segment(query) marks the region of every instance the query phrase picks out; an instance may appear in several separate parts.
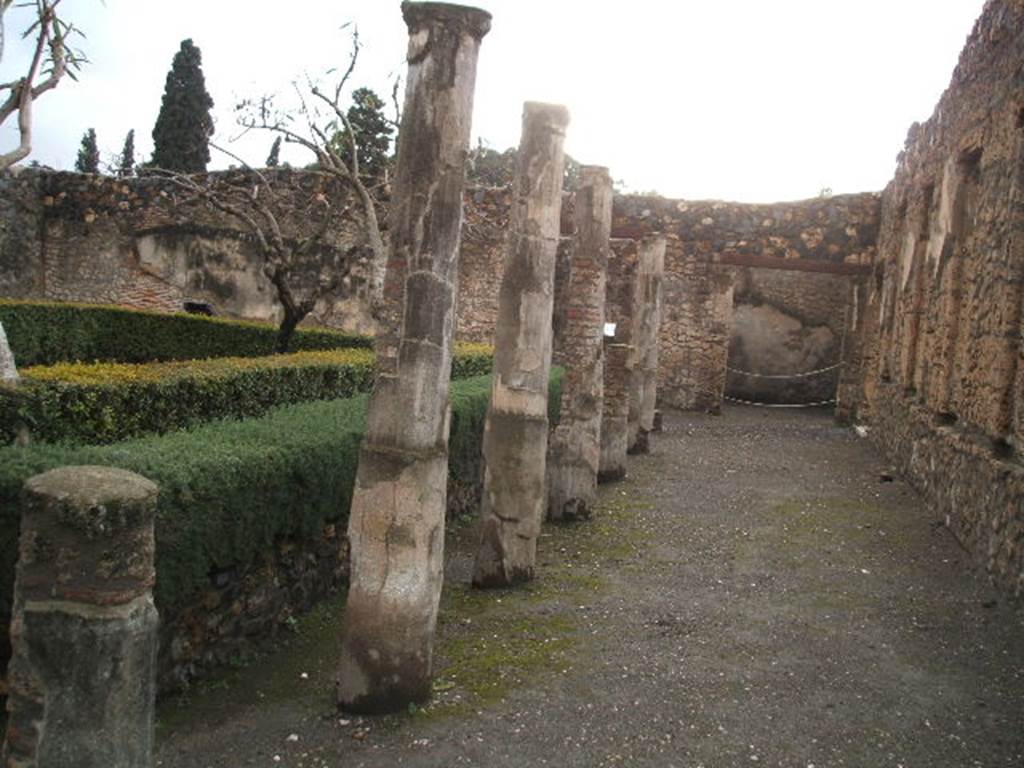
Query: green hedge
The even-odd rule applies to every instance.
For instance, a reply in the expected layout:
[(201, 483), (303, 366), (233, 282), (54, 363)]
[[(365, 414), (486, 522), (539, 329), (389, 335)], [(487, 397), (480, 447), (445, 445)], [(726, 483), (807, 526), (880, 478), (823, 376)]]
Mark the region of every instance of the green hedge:
[[(160, 488), (156, 525), (157, 549), (156, 600), (162, 611), (174, 611), (207, 583), (211, 571), (246, 565), (279, 535), (303, 536), (318, 533), (326, 521), (344, 522), (350, 503), (365, 420), (366, 395), (350, 399), (318, 402), (286, 407), (258, 419), (218, 422), (189, 431), (145, 438), (107, 446), (38, 445), (0, 448), (0, 622), (9, 618), (20, 516), (19, 494), (24, 481), (35, 474), (63, 465), (106, 465), (126, 468), (152, 479)], [(479, 478), (483, 424), (490, 393), (489, 376), (453, 382), (449, 470), (452, 478)], [(552, 375), (551, 396), (552, 417), (557, 417), (561, 372)]]
[[(262, 358), (226, 358), (133, 365), (104, 363), (74, 364), (22, 368), (23, 384), (16, 389), (0, 386), (0, 441), (11, 442), (21, 425), (27, 426), (34, 441), (106, 444), (144, 435), (171, 432), (221, 418), (244, 418), (262, 415), (272, 408), (307, 401), (345, 398), (373, 388), (373, 355), (367, 349), (303, 352)], [(457, 345), (452, 367), (452, 378), (460, 379), (489, 373), (492, 363), (492, 349), (482, 345)]]
[[(186, 314), (164, 314), (113, 306), (36, 301), (0, 300), (0, 318), (19, 367), (78, 361), (99, 361), (133, 363), (232, 356), (237, 357), (263, 356), (273, 352), (277, 329), (275, 325)], [(328, 329), (297, 329), (292, 342), (291, 351), (373, 347), (371, 338)]]

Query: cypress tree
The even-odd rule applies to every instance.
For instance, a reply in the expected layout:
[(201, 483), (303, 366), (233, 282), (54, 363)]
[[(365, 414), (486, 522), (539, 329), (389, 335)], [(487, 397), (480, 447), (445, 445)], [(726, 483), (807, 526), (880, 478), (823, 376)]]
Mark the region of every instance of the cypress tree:
[(279, 159), (280, 149), (282, 138), (279, 136), (275, 138), (266, 161), (266, 167), (270, 168), (279, 166)]
[(130, 129), (126, 137), (119, 162), (118, 171), (118, 176), (123, 177), (127, 177), (134, 174), (135, 162), (134, 156), (135, 152), (134, 147), (134, 129)]
[(75, 165), (75, 170), (80, 173), (99, 174), (99, 152), (97, 144), (96, 132), (93, 128), (89, 128), (83, 136)]
[[(384, 103), (373, 90), (363, 87), (352, 92), (352, 104), (346, 114), (355, 136), (360, 170), (360, 176), (375, 181), (382, 178), (389, 162), (391, 138), (394, 129), (383, 114)], [(332, 142), (343, 158), (348, 162), (350, 152), (347, 131), (341, 130), (333, 137)]]
[(174, 58), (167, 78), (160, 112), (153, 130), (154, 150), (150, 165), (167, 170), (184, 173), (204, 172), (210, 158), (208, 142), (213, 132), (213, 123), (210, 111), (214, 102), (207, 92), (201, 66), (201, 52), (190, 39), (185, 39)]

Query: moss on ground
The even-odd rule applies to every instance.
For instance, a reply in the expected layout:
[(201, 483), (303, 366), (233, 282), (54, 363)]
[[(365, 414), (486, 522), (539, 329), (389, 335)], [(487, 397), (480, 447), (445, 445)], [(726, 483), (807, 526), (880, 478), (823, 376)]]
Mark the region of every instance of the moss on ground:
[[(560, 673), (585, 659), (586, 650), (577, 615), (576, 606), (608, 589), (608, 565), (639, 559), (654, 536), (637, 517), (651, 505), (634, 488), (617, 485), (602, 489), (594, 518), (581, 524), (545, 526), (539, 546), (537, 580), (513, 589), (482, 591), (458, 581), (447, 581), (442, 597), (436, 646), (434, 696), (426, 706), (409, 708), (416, 719), (459, 716), (499, 702), (517, 688)], [(313, 711), (333, 712), (333, 687), (344, 601), (341, 597), (324, 602), (295, 624), (295, 631), (278, 651), (239, 664), (187, 692), (162, 701), (159, 708), (158, 737), (162, 739), (189, 728), (228, 720), (247, 707), (302, 701)], [(471, 558), (475, 545), (473, 523), (464, 522), (451, 525), (446, 546), (451, 558)], [(408, 715), (378, 719), (382, 727), (397, 727)]]

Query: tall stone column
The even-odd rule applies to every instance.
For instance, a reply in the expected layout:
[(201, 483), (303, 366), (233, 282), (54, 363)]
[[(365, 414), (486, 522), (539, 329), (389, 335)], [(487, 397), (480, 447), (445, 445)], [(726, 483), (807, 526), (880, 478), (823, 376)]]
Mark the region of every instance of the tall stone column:
[(548, 435), (548, 395), (552, 345), (552, 317), (556, 254), (560, 232), (560, 212), (564, 161), (563, 144), (569, 113), (563, 106), (534, 103), (525, 104), (521, 140), (519, 148), (506, 257), (499, 297), (492, 395), (485, 426), (483, 446), (485, 465), (480, 542), (476, 555), (473, 582), (478, 587), (507, 586), (534, 578), (537, 539), (544, 516), (546, 455)]
[(595, 499), (600, 450), (600, 434), (603, 396), (603, 363), (602, 348), (606, 276), (611, 225), (612, 185), (607, 168), (585, 165), (581, 172), (581, 185), (575, 197), (574, 211), (576, 242), (573, 249), (563, 331), (562, 361), (565, 366), (559, 425), (550, 438), (547, 471), (548, 518), (558, 521), (588, 518), (592, 512)]
[(638, 277), (636, 286), (638, 307), (635, 313), (634, 340), (636, 357), (634, 383), (630, 398), (630, 418), (629, 449), (630, 453), (647, 453), (649, 449), (649, 434), (655, 430), (655, 421), (659, 360), (659, 344), (662, 310), (662, 287), (666, 246), (666, 238), (661, 235), (652, 235), (644, 238), (639, 244)]
[(23, 490), (23, 513), (11, 628), (12, 656), (9, 667), (8, 720), (2, 765), (23, 768), (152, 768), (158, 619), (151, 592), (155, 580), (153, 522), (158, 488), (148, 480), (125, 470), (106, 467), (81, 466), (56, 469), (28, 479)]
[(625, 478), (628, 443), (630, 393), (639, 388), (639, 369), (636, 358), (636, 315), (640, 302), (637, 294), (639, 249), (636, 241), (631, 239), (612, 239), (607, 271), (605, 322), (615, 329), (605, 336), (604, 387), (601, 434), (601, 449), (598, 479), (602, 483)]
[(13, 353), (9, 345), (2, 323), (0, 323), (0, 383), (17, 384), (19, 380), (19, 377)]
[(470, 132), (476, 65), (480, 43), (490, 26), (490, 13), (445, 3), (406, 3), (401, 6), (409, 31), (408, 74), (389, 224), (391, 246), (385, 282), (386, 317), (401, 317), (400, 327), (383, 328), (377, 347), (380, 365), (368, 409), (366, 434), (361, 451), (348, 528), (352, 554), (350, 585), (344, 620), (337, 693), (339, 705), (356, 712), (399, 711), (430, 696), (433, 643), (442, 578), (448, 439), (450, 418), (449, 387), (464, 172)]
[(602, 410), (598, 482), (604, 483), (623, 479), (626, 475), (626, 464), (628, 445), (629, 392), (632, 375), (632, 360), (633, 348), (631, 344), (617, 343), (612, 337), (606, 337), (604, 349), (603, 401)]
[[(553, 335), (552, 348), (552, 365), (563, 366), (564, 362), (562, 355), (567, 317), (566, 299), (568, 292), (571, 273), (571, 263), (575, 242), (575, 237), (562, 235), (559, 239), (556, 252), (556, 262), (554, 284), (554, 306), (552, 318)], [(566, 204), (567, 196), (563, 194), (562, 217), (566, 217)]]

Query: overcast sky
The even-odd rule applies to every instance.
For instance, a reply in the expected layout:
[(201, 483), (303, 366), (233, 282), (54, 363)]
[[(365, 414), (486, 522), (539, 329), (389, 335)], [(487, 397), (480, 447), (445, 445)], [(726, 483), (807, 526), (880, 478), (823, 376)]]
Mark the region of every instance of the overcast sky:
[[(837, 193), (882, 189), (891, 176), (910, 123), (927, 119), (946, 85), (984, 0), (483, 0), (478, 4), (494, 13), (493, 29), (482, 45), (472, 134), (499, 150), (518, 143), (523, 100), (564, 102), (572, 114), (566, 149), (581, 162), (605, 165), (633, 191), (653, 190), (670, 197), (768, 202), (813, 197), (825, 186)], [(95, 127), (104, 157), (119, 152), (128, 129), (136, 129), (137, 159), (147, 159), (167, 72), (182, 39), (191, 37), (201, 49), (207, 86), (216, 104), (217, 141), (226, 144), (237, 132), (233, 107), (241, 97), (290, 89), (289, 83), (306, 72), (315, 75), (346, 61), (349, 43), (342, 24), (356, 21), (364, 46), (354, 86), (367, 85), (387, 95), (391, 76), (403, 72), (406, 34), (397, 0), (292, 0), (286, 3), (220, 0), (64, 0), (64, 14), (87, 34), (80, 44), (90, 59), (77, 83), (66, 81), (36, 104), (34, 159), (57, 168), (71, 168), (84, 130)], [(252, 164), (263, 163), (273, 138), (262, 135), (245, 137), (228, 146)], [(10, 47), (0, 67), (3, 82), (16, 78), (25, 64), (25, 52)], [(9, 38), (25, 24), (24, 11), (9, 13)], [(12, 124), (0, 129), (4, 149), (16, 143)], [(215, 153), (212, 168), (233, 162)], [(311, 158), (295, 153), (285, 159), (304, 164)]]

